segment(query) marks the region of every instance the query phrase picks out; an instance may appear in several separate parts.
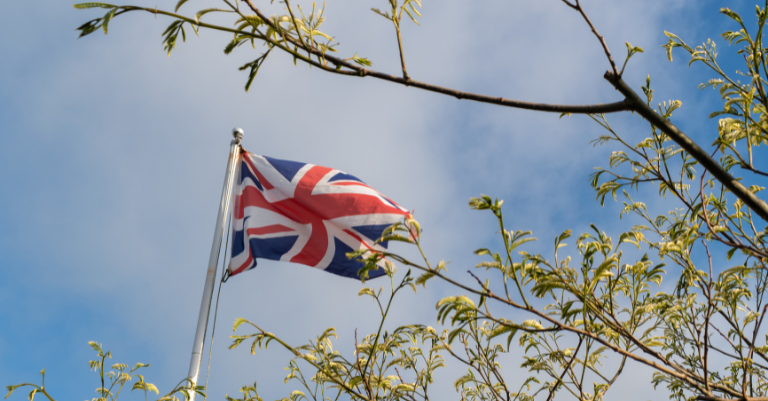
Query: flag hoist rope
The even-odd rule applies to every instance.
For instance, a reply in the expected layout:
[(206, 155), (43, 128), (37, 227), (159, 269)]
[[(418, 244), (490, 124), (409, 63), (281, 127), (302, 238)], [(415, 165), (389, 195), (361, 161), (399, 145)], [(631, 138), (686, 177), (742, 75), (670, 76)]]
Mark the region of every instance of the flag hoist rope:
[(214, 308), (214, 317), (209, 348), (209, 355), (207, 365), (206, 379), (205, 383), (206, 395), (205, 399), (207, 399), (208, 391), (208, 382), (210, 371), (210, 366), (217, 319), (220, 294), (222, 285), (229, 279), (229, 271), (226, 264), (227, 260), (228, 248), (231, 222), (232, 218), (228, 219), (227, 231), (227, 236), (225, 242), (224, 258), (222, 260), (222, 270), (221, 279), (218, 288), (216, 300)]
[[(200, 370), (212, 299), (220, 251), (228, 213), (235, 173), (237, 166), (237, 161), (241, 150), (240, 145), (244, 132), (239, 128), (235, 128), (232, 133), (233, 137), (230, 147), (230, 153), (216, 223), (213, 241), (206, 276), (205, 283), (194, 340), (188, 376), (192, 386), (197, 386)], [(192, 390), (188, 401), (194, 401), (196, 393)]]

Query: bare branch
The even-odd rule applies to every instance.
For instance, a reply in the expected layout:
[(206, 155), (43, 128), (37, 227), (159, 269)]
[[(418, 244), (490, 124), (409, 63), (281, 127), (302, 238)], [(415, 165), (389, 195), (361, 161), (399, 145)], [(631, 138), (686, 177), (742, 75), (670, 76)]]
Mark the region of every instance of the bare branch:
[[(361, 67), (348, 61), (324, 53), (314, 47), (308, 46), (306, 50), (325, 59), (339, 68), (346, 68), (353, 71), (357, 76), (364, 77), (368, 76), (404, 85), (411, 86), (457, 98), (515, 108), (558, 113), (587, 114), (594, 114), (609, 113), (632, 110), (626, 101), (605, 104), (585, 105), (563, 105), (527, 102), (466, 92), (434, 85), (388, 74)], [(280, 28), (273, 25), (271, 20), (256, 7), (251, 0), (242, 0), (266, 23), (276, 30)], [(349, 71), (336, 70), (326, 67), (325, 71), (349, 74)], [(293, 38), (286, 37), (289, 42), (297, 46), (303, 46)], [(281, 50), (294, 54), (293, 52), (281, 46)]]
[(768, 176), (768, 173), (758, 170), (753, 167), (747, 165), (743, 165), (743, 164), (739, 166), (743, 169), (748, 170), (756, 174), (764, 176)]
[(579, 9), (579, 7), (578, 6), (571, 3), (567, 0), (562, 0), (566, 5), (578, 11)]
[(399, 20), (396, 27), (398, 46), (399, 50), (399, 54), (401, 62), (401, 67), (403, 75), (403, 79), (404, 79), (409, 82), (410, 78), (408, 75), (405, 62), (402, 42), (401, 33), (399, 26)]
[(562, 0), (565, 4), (572, 8), (580, 13), (589, 26), (594, 35), (596, 36), (600, 43), (611, 66), (613, 72), (618, 78), (621, 75), (612, 57), (611, 53), (603, 36), (601, 36), (585, 12), (579, 1), (580, 0), (575, 0), (575, 5), (566, 0)]

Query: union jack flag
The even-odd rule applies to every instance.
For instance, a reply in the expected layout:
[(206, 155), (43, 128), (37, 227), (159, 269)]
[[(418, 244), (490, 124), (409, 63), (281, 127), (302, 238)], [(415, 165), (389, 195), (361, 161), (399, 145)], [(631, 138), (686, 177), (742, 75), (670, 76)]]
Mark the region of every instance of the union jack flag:
[[(346, 253), (363, 249), (384, 251), (387, 243), (374, 244), (386, 228), (411, 213), (353, 176), (336, 169), (256, 155), (243, 150), (240, 157), (235, 192), (232, 253), (229, 268), (230, 276), (256, 267), (256, 258), (286, 261), (303, 264), (346, 277), (357, 278), (362, 263), (347, 258)], [(378, 269), (369, 272), (369, 279), (385, 275), (381, 261)]]

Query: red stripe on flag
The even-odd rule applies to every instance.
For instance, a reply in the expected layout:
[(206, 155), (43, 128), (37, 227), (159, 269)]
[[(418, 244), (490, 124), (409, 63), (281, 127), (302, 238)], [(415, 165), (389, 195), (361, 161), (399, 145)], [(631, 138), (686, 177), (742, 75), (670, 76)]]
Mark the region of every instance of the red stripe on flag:
[(291, 228), (287, 227), (280, 224), (271, 225), (262, 227), (254, 228), (250, 228), (246, 230), (247, 235), (261, 235), (284, 232), (295, 231)]
[(231, 276), (238, 274), (242, 272), (250, 266), (253, 262), (253, 257), (251, 252), (249, 249), (248, 254), (248, 259), (239, 267), (230, 273), (230, 277)]
[(329, 184), (331, 185), (338, 186), (362, 186), (367, 188), (371, 188), (367, 185), (359, 182), (333, 182)]

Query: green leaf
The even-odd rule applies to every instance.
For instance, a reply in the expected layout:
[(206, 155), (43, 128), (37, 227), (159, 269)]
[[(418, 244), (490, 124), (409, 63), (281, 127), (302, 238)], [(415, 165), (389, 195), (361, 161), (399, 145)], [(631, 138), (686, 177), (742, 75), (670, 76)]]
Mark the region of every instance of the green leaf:
[(233, 331), (236, 331), (241, 325), (245, 323), (252, 324), (251, 322), (243, 318), (237, 318), (234, 323), (233, 327)]
[(358, 294), (358, 297), (360, 297), (363, 295), (369, 295), (375, 298), (375, 294), (371, 288), (366, 287), (366, 288), (361, 289)]
[(448, 343), (450, 344), (454, 341), (457, 336), (465, 332), (462, 328), (458, 328), (451, 331), (448, 336)]
[(384, 236), (376, 241), (377, 244), (382, 242), (393, 241), (397, 241), (409, 243), (413, 243), (413, 241), (409, 238), (399, 234), (394, 234), (390, 235)]
[(511, 344), (511, 342), (514, 338), (518, 331), (517, 329), (514, 329), (510, 331), (510, 333), (507, 338), (507, 350), (509, 351)]
[(89, 341), (88, 343), (91, 347), (92, 349), (96, 351), (101, 355), (102, 353), (102, 345), (94, 341)]
[(179, 24), (183, 23), (183, 21), (181, 20), (176, 20), (171, 23), (161, 35), (162, 36), (171, 35), (173, 31), (177, 28)]
[(334, 327), (331, 327), (327, 329), (318, 337), (318, 342), (320, 342), (327, 338), (333, 337), (336, 339), (338, 338), (336, 334), (336, 331)]
[(8, 389), (8, 392), (4, 399), (6, 399), (11, 395), (16, 388), (20, 387), (20, 385), (9, 385), (5, 388)]
[(115, 15), (117, 8), (114, 8), (106, 14), (103, 20), (102, 27), (105, 34), (109, 33), (108, 32), (108, 25), (111, 20)]
[(253, 27), (256, 28), (264, 24), (264, 22), (261, 18), (256, 15), (245, 15), (240, 19), (239, 18), (238, 22), (242, 21), (247, 23)]
[(544, 328), (539, 321), (531, 319), (524, 321), (521, 326), (527, 327), (534, 328), (534, 329), (543, 330)]
[(215, 12), (224, 12), (231, 13), (232, 11), (224, 9), (216, 8), (209, 8), (199, 11), (195, 16), (195, 22), (198, 23), (201, 17), (208, 13)]
[(175, 12), (179, 12), (178, 11), (182, 5), (186, 3), (189, 0), (179, 0), (175, 8)]
[(103, 8), (107, 9), (108, 8), (114, 8), (118, 6), (104, 3), (86, 2), (88, 3), (84, 3), (74, 4), (73, 7), (77, 9)]
[(561, 244), (562, 241), (571, 237), (572, 235), (572, 231), (570, 230), (565, 230), (565, 231), (561, 233), (558, 237), (555, 242), (558, 248), (563, 245), (565, 245), (566, 244)]
[(271, 49), (255, 60), (240, 67), (239, 70), (244, 70), (250, 68), (249, 76), (245, 86), (245, 91), (248, 92), (253, 81), (258, 72), (259, 69), (263, 63), (266, 59), (271, 50)]
[(743, 26), (743, 22), (739, 14), (727, 8), (721, 8), (720, 13), (721, 13), (733, 19)]
[(426, 283), (427, 281), (435, 276), (435, 274), (431, 272), (425, 272), (425, 273), (421, 275), (416, 279), (414, 283), (417, 285), (422, 285), (425, 289), (426, 287)]
[(595, 271), (593, 276), (596, 282), (592, 285), (596, 285), (598, 280), (599, 280), (605, 276), (615, 276), (610, 270), (614, 267), (615, 259), (611, 257), (603, 261), (599, 267)]
[(473, 253), (479, 256), (489, 254), (491, 254), (491, 252), (489, 249), (485, 248), (481, 248), (476, 250)]
[(372, 62), (366, 58), (354, 57), (353, 60), (356, 63), (360, 65), (370, 67), (372, 64)]
[(98, 27), (97, 23), (101, 19), (97, 19), (97, 20), (90, 21), (75, 29), (81, 31), (80, 35), (77, 37), (80, 38), (86, 36), (96, 31)]
[(464, 388), (465, 385), (474, 381), (474, 378), (471, 373), (469, 373), (461, 377), (454, 382), (454, 387), (458, 392), (460, 388)]
[(519, 327), (511, 322), (504, 322), (504, 324), (498, 326), (491, 331), (487, 336), (489, 340), (494, 338), (500, 335), (507, 333), (511, 331), (517, 331)]
[(249, 39), (247, 36), (243, 35), (235, 37), (232, 41), (228, 43), (224, 50), (224, 54), (228, 55), (237, 47)]
[(625, 44), (629, 53), (641, 53), (645, 51), (640, 47), (638, 46), (632, 46), (629, 42), (625, 42)]
[(377, 14), (380, 15), (388, 20), (392, 18), (387, 12), (384, 12), (376, 8), (371, 8), (371, 12), (372, 11)]

